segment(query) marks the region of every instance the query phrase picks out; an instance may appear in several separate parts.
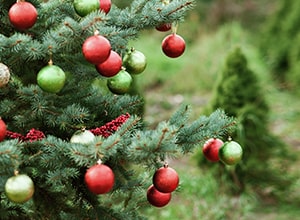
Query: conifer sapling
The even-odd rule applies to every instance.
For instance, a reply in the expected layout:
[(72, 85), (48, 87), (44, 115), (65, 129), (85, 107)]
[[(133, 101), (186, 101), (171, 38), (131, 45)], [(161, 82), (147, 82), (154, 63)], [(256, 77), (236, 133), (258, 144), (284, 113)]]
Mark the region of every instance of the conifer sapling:
[(224, 144), (222, 140), (217, 138), (211, 138), (205, 142), (202, 149), (203, 155), (210, 161), (214, 162), (218, 162), (219, 160), (219, 150), (223, 144)]
[(84, 42), (82, 46), (82, 51), (84, 56), (87, 61), (91, 63), (96, 65), (101, 63), (105, 61), (109, 56), (111, 51), (111, 47), (110, 43), (106, 37), (99, 35), (99, 31), (95, 31), (94, 35), (87, 38)]
[(0, 64), (0, 88), (6, 85), (7, 85), (8, 81), (9, 83), (10, 76), (10, 72), (8, 68), (5, 64), (1, 63)]
[(86, 171), (84, 179), (87, 187), (91, 192), (98, 195), (99, 194), (103, 194), (107, 193), (113, 188), (114, 184), (114, 174), (110, 167), (104, 164), (103, 165), (100, 159), (95, 166), (94, 164), (92, 167), (91, 167)]
[(36, 23), (38, 14), (36, 8), (30, 3), (23, 0), (17, 0), (17, 2), (11, 6), (8, 13), (10, 22), (15, 28), (21, 30), (25, 30), (30, 28)]
[(148, 188), (147, 193), (147, 199), (150, 204), (156, 207), (162, 207), (167, 205), (170, 201), (172, 196), (171, 193), (163, 193), (157, 190), (154, 186), (155, 185), (152, 185)]
[(103, 62), (96, 65), (96, 69), (98, 73), (102, 76), (107, 77), (111, 77), (115, 75), (121, 70), (122, 66), (122, 59), (120, 55), (116, 52), (115, 51), (111, 51), (109, 57)]
[(5, 184), (5, 191), (6, 195), (10, 201), (17, 203), (24, 203), (28, 201), (33, 196), (34, 192), (34, 184), (32, 180), (28, 175), (24, 174), (18, 174), (18, 172), (16, 172), (15, 176), (8, 178)]
[(154, 174), (153, 179), (153, 184), (158, 191), (165, 193), (170, 193), (174, 191), (177, 187), (179, 183), (179, 177), (177, 173), (174, 169), (169, 167), (167, 163), (165, 163), (163, 167), (159, 168)]

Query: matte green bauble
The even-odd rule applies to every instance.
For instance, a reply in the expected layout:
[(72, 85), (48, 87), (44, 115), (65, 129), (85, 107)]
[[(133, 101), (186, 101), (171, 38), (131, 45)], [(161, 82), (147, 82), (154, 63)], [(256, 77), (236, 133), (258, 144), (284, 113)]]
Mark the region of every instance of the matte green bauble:
[(34, 184), (30, 177), (25, 174), (18, 174), (8, 179), (5, 185), (5, 191), (6, 195), (10, 201), (17, 203), (24, 203), (30, 199), (33, 196), (34, 192)]
[(51, 64), (49, 64), (49, 65), (42, 68), (39, 72), (37, 76), (37, 83), (41, 89), (47, 92), (52, 93), (58, 93), (64, 86), (66, 78), (66, 76), (63, 70), (59, 67), (55, 65)]
[(221, 148), (219, 150), (219, 158), (224, 164), (229, 165), (234, 165), (238, 163), (242, 158), (243, 151), (241, 145), (234, 141), (227, 141), (229, 142), (225, 142)]
[(100, 6), (100, 1), (98, 0), (74, 0), (74, 1), (73, 5), (75, 10), (77, 14), (83, 17), (87, 15), (93, 11), (98, 10), (99, 10)]
[(109, 89), (112, 93), (119, 94), (123, 94), (127, 93), (130, 89), (132, 81), (132, 78), (130, 74), (126, 71), (122, 69), (118, 74), (112, 77), (107, 80), (107, 85)]
[(145, 70), (147, 63), (145, 55), (141, 52), (132, 48), (131, 50), (126, 53), (123, 60), (123, 64), (126, 69), (127, 72), (131, 74), (137, 74), (141, 73)]

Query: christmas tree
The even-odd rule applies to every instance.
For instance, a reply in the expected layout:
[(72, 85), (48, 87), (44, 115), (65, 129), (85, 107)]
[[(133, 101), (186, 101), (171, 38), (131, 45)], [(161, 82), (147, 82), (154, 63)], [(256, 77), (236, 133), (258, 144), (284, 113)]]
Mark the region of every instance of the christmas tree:
[[(238, 126), (232, 137), (240, 143), (243, 147), (244, 157), (243, 162), (238, 164), (234, 167), (227, 169), (223, 166), (223, 171), (227, 170), (227, 178), (231, 180), (234, 191), (240, 193), (250, 188), (260, 195), (277, 196), (282, 192), (288, 190), (288, 186), (294, 181), (294, 176), (286, 174), (284, 177), (280, 173), (287, 169), (292, 160), (291, 154), (284, 142), (270, 132), (268, 124), (269, 108), (258, 78), (256, 74), (249, 68), (247, 59), (240, 47), (237, 47), (227, 55), (226, 61), (214, 90), (213, 95), (208, 107), (207, 111), (214, 111), (215, 109), (222, 108), (231, 116), (236, 118), (238, 122)], [(279, 172), (278, 166), (282, 167)], [(221, 175), (218, 170), (217, 175)], [(265, 189), (269, 189), (267, 194)]]
[[(190, 106), (183, 106), (176, 111), (169, 120), (160, 122), (155, 129), (148, 128), (140, 111), (143, 105), (143, 98), (138, 95), (129, 95), (132, 74), (122, 67), (131, 63), (126, 56), (130, 56), (135, 50), (128, 48), (128, 42), (137, 39), (142, 30), (155, 28), (166, 30), (171, 28), (171, 32), (161, 44), (164, 54), (173, 58), (180, 56), (185, 50), (184, 40), (176, 33), (178, 24), (183, 21), (188, 10), (192, 9), (195, 2), (191, 0), (175, 0), (171, 1), (151, 0), (133, 0), (129, 6), (122, 9), (109, 0), (91, 1), (85, 0), (47, 1), (43, 0), (21, 1), (5, 0), (0, 3), (1, 46), (0, 101), (0, 165), (1, 169), (0, 182), (0, 219), (144, 219), (139, 213), (139, 208), (151, 205), (161, 207), (169, 203), (173, 192), (180, 183), (177, 172), (167, 165), (168, 158), (178, 157), (191, 152), (212, 137), (227, 137), (234, 127), (235, 121), (221, 110), (217, 110), (208, 116), (201, 116), (195, 121), (189, 122)], [(134, 66), (139, 73), (145, 69), (137, 62)], [(174, 178), (170, 180), (163, 174), (170, 172)], [(169, 181), (173, 184), (164, 184)]]

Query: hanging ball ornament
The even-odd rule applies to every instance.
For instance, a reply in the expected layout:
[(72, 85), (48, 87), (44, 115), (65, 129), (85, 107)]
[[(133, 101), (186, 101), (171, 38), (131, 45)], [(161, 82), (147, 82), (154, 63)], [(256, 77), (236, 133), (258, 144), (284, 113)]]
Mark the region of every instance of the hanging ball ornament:
[(109, 56), (111, 52), (111, 46), (109, 41), (104, 37), (100, 35), (98, 31), (95, 31), (94, 35), (87, 38), (84, 42), (82, 46), (82, 51), (84, 56), (87, 61), (91, 63), (96, 65), (101, 63), (105, 61)]
[(101, 63), (96, 65), (96, 69), (99, 74), (105, 77), (111, 77), (115, 75), (121, 70), (122, 66), (122, 59), (120, 55), (116, 52), (115, 51), (111, 51), (109, 56), (105, 61)]
[(15, 176), (11, 177), (6, 181), (5, 186), (5, 191), (6, 195), (10, 201), (17, 203), (24, 203), (28, 201), (33, 196), (34, 192), (34, 184), (32, 180), (28, 175), (24, 174), (16, 174)]
[(83, 17), (94, 11), (98, 10), (100, 6), (100, 4), (99, 0), (74, 0), (73, 5), (75, 10), (77, 14)]
[(171, 30), (172, 24), (170, 23), (165, 23), (161, 24), (155, 27), (156, 30), (162, 32), (166, 32), (170, 30)]
[(99, 194), (103, 194), (107, 193), (113, 188), (114, 184), (114, 174), (110, 167), (101, 163), (100, 159), (97, 164), (89, 168), (85, 174), (85, 175), (84, 179), (88, 189), (93, 193), (98, 195)]
[(105, 13), (107, 14), (110, 10), (111, 8), (111, 0), (100, 0), (100, 10), (101, 10)]
[(10, 73), (8, 68), (5, 64), (1, 63), (0, 64), (0, 88), (6, 85), (7, 85), (7, 84), (9, 81), (10, 77)]
[(131, 84), (133, 80), (131, 75), (126, 71), (123, 68), (118, 74), (112, 77), (107, 80), (107, 86), (112, 93), (120, 95), (129, 92), (130, 88), (131, 88)]
[(1, 118), (0, 116), (0, 141), (3, 141), (5, 138), (7, 132), (7, 128), (5, 123)]
[(220, 161), (221, 161), (226, 165), (234, 165), (238, 163), (242, 158), (243, 150), (239, 143), (238, 143), (234, 141), (230, 140), (226, 142), (225, 142), (221, 148), (219, 150), (219, 155)]
[(148, 188), (147, 193), (147, 199), (150, 204), (156, 207), (161, 207), (165, 206), (170, 202), (171, 198), (171, 193), (163, 193), (157, 190), (154, 186), (155, 185), (152, 185)]
[(177, 173), (174, 169), (169, 167), (167, 163), (162, 167), (160, 168), (154, 173), (153, 180), (153, 184), (158, 191), (165, 193), (170, 193), (174, 191), (177, 187), (179, 183), (179, 177)]
[(38, 14), (36, 8), (30, 3), (23, 0), (18, 0), (17, 2), (13, 4), (9, 10), (8, 15), (11, 23), (16, 29), (21, 30), (25, 30), (30, 28), (36, 23)]
[(171, 58), (176, 58), (180, 56), (184, 53), (185, 49), (185, 42), (183, 38), (175, 33), (172, 33), (164, 38), (162, 42), (162, 50), (165, 55)]
[(49, 64), (41, 69), (38, 73), (37, 76), (37, 83), (41, 89), (47, 92), (52, 93), (58, 93), (64, 87), (66, 79), (66, 76), (63, 70), (59, 67), (53, 64), (52, 61), (49, 61)]
[(203, 154), (206, 158), (208, 160), (212, 162), (218, 162), (219, 160), (219, 150), (222, 146), (224, 144), (223, 141), (217, 138), (211, 138), (205, 142), (202, 149)]
[(90, 131), (85, 129), (81, 129), (81, 130), (76, 131), (72, 136), (70, 140), (71, 143), (73, 143), (88, 144), (94, 141), (95, 139), (95, 135)]
[(123, 59), (123, 64), (126, 69), (127, 72), (131, 74), (137, 74), (141, 73), (145, 70), (147, 63), (147, 61), (145, 55), (141, 52), (133, 48), (131, 48), (125, 55)]

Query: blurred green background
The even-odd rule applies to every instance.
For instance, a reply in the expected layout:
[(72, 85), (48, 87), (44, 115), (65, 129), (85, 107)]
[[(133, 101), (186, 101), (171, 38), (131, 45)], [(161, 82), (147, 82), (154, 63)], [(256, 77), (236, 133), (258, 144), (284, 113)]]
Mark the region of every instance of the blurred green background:
[[(288, 171), (296, 177), (288, 187), (275, 199), (267, 189), (263, 195), (258, 196), (249, 188), (239, 195), (228, 190), (226, 179), (216, 178), (211, 170), (218, 169), (216, 164), (209, 164), (203, 167), (199, 166), (199, 151), (187, 156), (170, 161), (169, 164), (177, 170), (180, 176), (180, 189), (174, 194), (171, 202), (168, 206), (161, 208), (150, 207), (144, 211), (150, 220), (175, 220), (179, 219), (184, 220), (254, 219), (275, 220), (297, 219), (300, 215), (300, 175), (298, 170), (300, 154), (300, 101), (299, 97), (300, 73), (298, 73), (300, 44), (299, 38), (300, 6), (299, 1), (285, 0), (196, 0), (197, 5), (188, 15), (184, 22), (180, 23), (177, 33), (186, 40), (186, 50), (182, 57), (174, 59), (166, 57), (161, 50), (161, 40), (170, 33), (153, 30), (145, 30), (138, 39), (129, 45), (144, 53), (147, 58), (147, 69), (141, 74), (136, 76), (136, 84), (140, 93), (145, 97), (145, 120), (153, 127), (160, 121), (167, 119), (182, 103), (190, 104), (193, 110), (191, 118), (195, 119), (201, 115), (212, 97), (212, 92), (218, 76), (222, 70), (226, 57), (231, 50), (237, 46), (241, 48), (247, 59), (249, 68), (257, 75), (268, 104), (270, 108), (268, 129), (288, 145), (288, 150), (296, 157)], [(119, 0), (113, 2), (119, 7), (127, 7), (130, 2)], [(257, 161), (257, 166), (263, 166), (265, 161)]]

